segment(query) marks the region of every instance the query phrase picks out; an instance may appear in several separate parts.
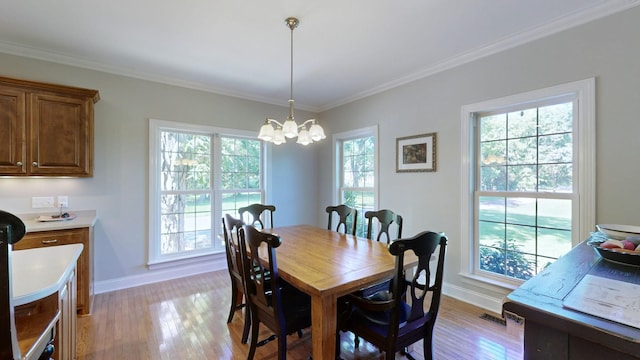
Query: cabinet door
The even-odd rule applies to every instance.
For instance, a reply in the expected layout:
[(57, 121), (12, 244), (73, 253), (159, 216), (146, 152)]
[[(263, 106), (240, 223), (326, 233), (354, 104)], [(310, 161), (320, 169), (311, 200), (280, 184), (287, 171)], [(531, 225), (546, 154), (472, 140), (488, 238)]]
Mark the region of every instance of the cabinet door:
[(59, 307), (61, 314), (58, 324), (58, 328), (56, 336), (55, 359), (76, 359), (76, 344), (77, 322), (75, 294), (76, 293), (75, 272), (72, 272), (62, 290), (58, 292), (59, 302)]
[(34, 93), (30, 95), (31, 100), (30, 115), (30, 171), (31, 175), (55, 175), (92, 176), (91, 150), (93, 146), (93, 130), (89, 120), (93, 115), (91, 102), (86, 99)]
[(25, 97), (25, 92), (1, 86), (0, 87), (0, 130), (0, 170), (0, 174), (13, 175), (21, 175), (26, 174), (26, 160)]

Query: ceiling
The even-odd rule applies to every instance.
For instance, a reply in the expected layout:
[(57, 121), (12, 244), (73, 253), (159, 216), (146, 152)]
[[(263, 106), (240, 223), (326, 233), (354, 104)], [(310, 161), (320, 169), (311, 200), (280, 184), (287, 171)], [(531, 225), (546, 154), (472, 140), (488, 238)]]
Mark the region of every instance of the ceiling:
[(284, 19), (291, 16), (299, 17), (300, 25), (294, 32), (294, 96), (297, 108), (319, 112), (539, 38), (640, 4), (638, 0), (335, 0), (312, 1), (290, 0), (183, 0), (59, 0), (55, 1), (21, 0), (5, 2), (0, 13), (0, 52), (29, 57), (192, 88), (285, 106), (289, 97), (290, 71), (290, 30), (285, 26)]

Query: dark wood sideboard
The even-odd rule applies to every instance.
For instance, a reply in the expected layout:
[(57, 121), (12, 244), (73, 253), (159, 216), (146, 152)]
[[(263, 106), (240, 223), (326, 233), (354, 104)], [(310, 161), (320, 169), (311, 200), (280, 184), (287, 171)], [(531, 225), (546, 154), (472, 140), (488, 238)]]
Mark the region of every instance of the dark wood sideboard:
[(503, 305), (503, 311), (515, 314), (524, 318), (524, 359), (594, 359), (623, 360), (640, 359), (640, 329), (563, 307), (563, 301), (585, 275), (589, 274), (636, 284), (640, 284), (640, 267), (618, 264), (603, 259), (584, 241), (539, 274), (526, 282), (507, 296)]

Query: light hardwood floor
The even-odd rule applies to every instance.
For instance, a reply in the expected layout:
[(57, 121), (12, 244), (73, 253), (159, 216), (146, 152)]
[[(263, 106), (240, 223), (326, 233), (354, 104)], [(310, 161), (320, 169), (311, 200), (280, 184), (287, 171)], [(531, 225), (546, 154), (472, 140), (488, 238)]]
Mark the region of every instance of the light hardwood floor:
[[(240, 344), (243, 314), (238, 312), (230, 324), (226, 323), (230, 298), (230, 285), (228, 272), (224, 270), (98, 295), (95, 299), (93, 315), (78, 318), (78, 360), (205, 359), (209, 360), (226, 359), (245, 359), (249, 345)], [(503, 360), (522, 359), (522, 326), (509, 322), (508, 326), (480, 318), (484, 310), (444, 296), (436, 324), (435, 337), (435, 358), (458, 360), (499, 359)], [(341, 341), (341, 357), (347, 360), (360, 359), (384, 359), (379, 351), (366, 342), (354, 351), (352, 334), (343, 334)], [(288, 337), (288, 359), (305, 360), (311, 351), (311, 335), (308, 330), (301, 339), (294, 335)], [(255, 359), (275, 359), (277, 354), (277, 342), (272, 342), (257, 349)], [(413, 354), (418, 358), (422, 358), (422, 341), (413, 346)], [(267, 329), (261, 329), (260, 339), (270, 335)], [(398, 359), (405, 358), (397, 354)]]

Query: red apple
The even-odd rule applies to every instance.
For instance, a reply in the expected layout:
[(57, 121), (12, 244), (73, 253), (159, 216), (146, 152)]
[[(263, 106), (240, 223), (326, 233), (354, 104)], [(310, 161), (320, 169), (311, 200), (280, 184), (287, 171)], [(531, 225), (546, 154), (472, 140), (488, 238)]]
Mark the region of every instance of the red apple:
[(634, 250), (636, 246), (634, 243), (628, 240), (623, 240), (622, 242), (624, 250), (625, 249), (630, 250)]

